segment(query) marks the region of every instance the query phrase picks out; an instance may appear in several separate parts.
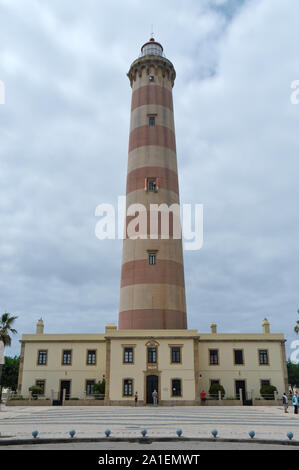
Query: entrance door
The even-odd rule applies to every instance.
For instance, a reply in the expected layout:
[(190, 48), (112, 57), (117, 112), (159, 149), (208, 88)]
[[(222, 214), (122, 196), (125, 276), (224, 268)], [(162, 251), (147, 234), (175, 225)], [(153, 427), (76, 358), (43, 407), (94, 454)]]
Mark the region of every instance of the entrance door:
[(148, 375), (146, 378), (146, 403), (149, 404), (153, 404), (153, 399), (152, 394), (155, 389), (158, 393), (158, 376), (156, 375)]
[(59, 400), (62, 405), (63, 397), (63, 393), (65, 389), (65, 400), (69, 400), (70, 396), (70, 380), (64, 380), (66, 381), (61, 381), (60, 388), (60, 395)]
[[(244, 380), (237, 380), (235, 383), (235, 387), (236, 397), (242, 400), (243, 403), (243, 405), (246, 400), (246, 384)], [(241, 391), (241, 399), (240, 396), (240, 389)]]

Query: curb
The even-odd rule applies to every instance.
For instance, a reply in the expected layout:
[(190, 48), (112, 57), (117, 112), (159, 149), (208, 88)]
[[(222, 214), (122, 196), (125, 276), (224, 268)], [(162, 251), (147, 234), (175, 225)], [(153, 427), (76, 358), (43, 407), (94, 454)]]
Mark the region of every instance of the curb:
[(178, 441), (187, 442), (220, 442), (243, 443), (268, 444), (292, 446), (299, 446), (299, 441), (287, 440), (259, 439), (253, 438), (255, 439), (216, 438), (208, 438), (168, 437), (150, 438), (146, 437), (126, 438), (117, 437), (101, 438), (57, 438), (13, 439), (6, 439), (3, 435), (0, 440), (0, 446), (21, 445), (56, 444), (71, 443), (75, 442), (79, 443), (98, 442), (105, 442), (109, 441), (114, 442), (123, 442), (143, 444), (151, 444), (155, 442), (180, 442)]

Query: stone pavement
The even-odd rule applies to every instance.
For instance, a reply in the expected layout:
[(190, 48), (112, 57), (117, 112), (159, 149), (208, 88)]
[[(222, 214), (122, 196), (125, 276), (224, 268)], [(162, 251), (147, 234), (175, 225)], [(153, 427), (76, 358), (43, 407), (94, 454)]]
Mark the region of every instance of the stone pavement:
[(39, 430), (39, 438), (63, 438), (68, 437), (68, 432), (72, 429), (76, 429), (76, 437), (104, 437), (104, 432), (108, 427), (112, 432), (111, 437), (141, 437), (140, 430), (146, 427), (149, 437), (159, 437), (176, 436), (176, 430), (181, 427), (184, 437), (210, 437), (211, 429), (217, 429), (219, 438), (235, 438), (248, 439), (248, 431), (255, 430), (256, 438), (285, 440), (287, 432), (291, 431), (294, 435), (294, 440), (299, 440), (299, 415), (294, 415), (291, 406), (288, 414), (284, 414), (282, 407), (220, 407), (147, 407), (21, 407), (6, 407), (2, 405), (0, 415), (0, 429), (1, 437), (10, 436), (21, 439), (31, 438), (32, 430)]

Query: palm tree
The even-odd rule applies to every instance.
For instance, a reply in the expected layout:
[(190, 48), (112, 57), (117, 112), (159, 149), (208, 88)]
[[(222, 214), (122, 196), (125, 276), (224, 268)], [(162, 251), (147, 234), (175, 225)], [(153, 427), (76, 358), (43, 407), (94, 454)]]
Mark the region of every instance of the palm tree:
[[(11, 327), (17, 318), (16, 316), (11, 316), (10, 313), (5, 313), (1, 316), (0, 321), (0, 340), (3, 344), (5, 348), (5, 346), (10, 346), (11, 344), (11, 340), (10, 333), (14, 334), (18, 333), (16, 332), (18, 331)], [(3, 364), (0, 364), (0, 384), (1, 384), (2, 370)], [(0, 403), (1, 401), (1, 386), (0, 387)]]

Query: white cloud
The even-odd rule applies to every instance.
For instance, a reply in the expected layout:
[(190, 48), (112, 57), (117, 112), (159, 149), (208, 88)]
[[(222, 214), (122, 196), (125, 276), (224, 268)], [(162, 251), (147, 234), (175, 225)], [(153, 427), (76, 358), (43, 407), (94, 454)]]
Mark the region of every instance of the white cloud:
[[(182, 202), (204, 203), (205, 231), (203, 249), (197, 253), (185, 252), (185, 263), (189, 326), (208, 332), (211, 321), (217, 321), (220, 331), (260, 331), (264, 316), (268, 316), (275, 331), (286, 332), (291, 337), (298, 301), (298, 264), (294, 260), (297, 253), (298, 225), (297, 183), (298, 165), (298, 107), (290, 104), (290, 83), (298, 77), (296, 1), (288, 0), (288, 7), (277, 0), (251, 1), (195, 1), (110, 2), (87, 0), (82, 8), (82, 2), (47, 0), (1, 1), (0, 31), (7, 39), (0, 55), (0, 78), (6, 85), (7, 104), (0, 107), (1, 130), (0, 169), (1, 200), (0, 264), (3, 275), (0, 281), (1, 308), (19, 315), (17, 328), (20, 333), (34, 331), (36, 321), (43, 315), (46, 332), (77, 331), (103, 331), (106, 321), (116, 321), (119, 295), (121, 242), (100, 242), (94, 235), (96, 206), (103, 202), (117, 202), (117, 196), (125, 193), (125, 186), (131, 90), (125, 74), (149, 35), (150, 25), (154, 24), (155, 34), (178, 72), (174, 92), (176, 128)], [(15, 341), (12, 352), (19, 352)]]

